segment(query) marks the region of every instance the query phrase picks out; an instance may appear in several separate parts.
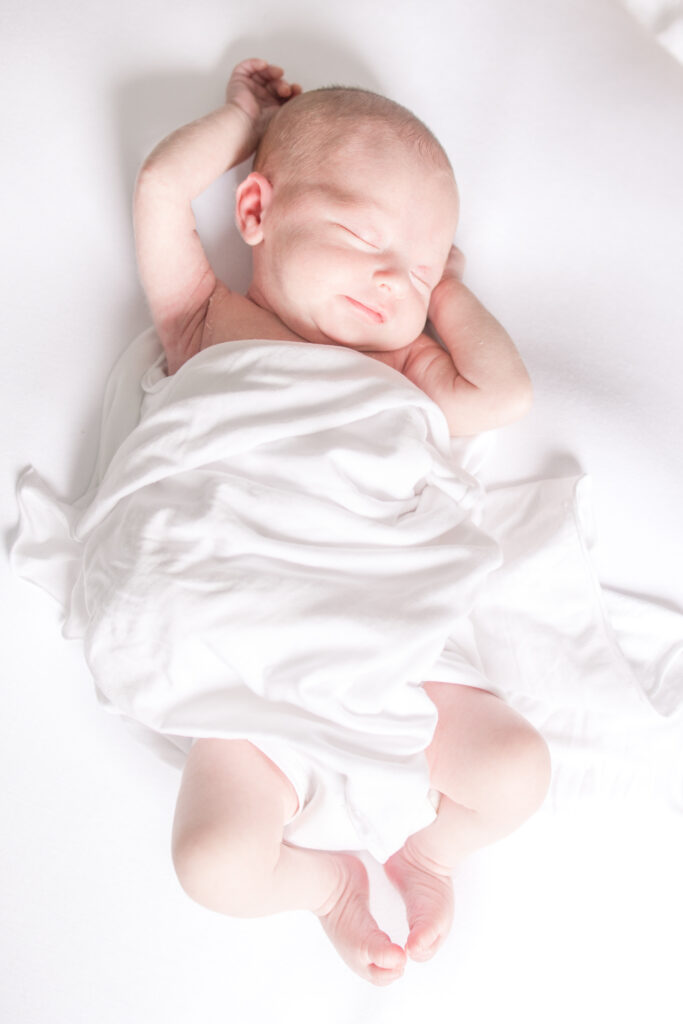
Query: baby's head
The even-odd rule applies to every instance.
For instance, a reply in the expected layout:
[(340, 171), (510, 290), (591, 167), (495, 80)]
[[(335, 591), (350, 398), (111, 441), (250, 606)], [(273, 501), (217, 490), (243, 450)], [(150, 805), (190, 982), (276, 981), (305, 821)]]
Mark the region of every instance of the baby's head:
[(458, 194), (450, 162), (436, 138), (412, 113), (392, 101), (366, 90), (331, 87), (303, 93), (286, 103), (272, 119), (256, 153), (252, 172), (236, 190), (236, 220), (243, 239), (254, 248), (254, 277), (247, 295), (261, 306), (274, 312), (291, 330), (310, 341), (342, 344), (362, 350), (395, 350), (414, 340), (424, 328), (431, 292), (440, 279), (453, 239), (458, 219)]

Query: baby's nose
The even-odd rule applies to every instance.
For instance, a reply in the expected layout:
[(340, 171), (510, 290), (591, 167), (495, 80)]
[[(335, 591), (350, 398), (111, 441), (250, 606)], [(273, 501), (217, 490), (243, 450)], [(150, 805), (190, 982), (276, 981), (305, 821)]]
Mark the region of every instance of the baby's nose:
[(382, 289), (396, 295), (400, 296), (405, 293), (407, 285), (406, 275), (399, 267), (393, 266), (384, 266), (376, 270), (374, 274), (374, 278), (377, 285)]

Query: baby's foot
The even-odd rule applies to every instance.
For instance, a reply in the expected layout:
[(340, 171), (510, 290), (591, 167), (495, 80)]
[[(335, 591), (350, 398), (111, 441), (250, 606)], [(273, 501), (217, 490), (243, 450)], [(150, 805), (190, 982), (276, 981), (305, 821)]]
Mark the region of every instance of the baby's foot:
[(381, 930), (369, 911), (369, 880), (365, 866), (358, 858), (349, 854), (337, 853), (336, 857), (342, 870), (342, 877), (339, 890), (333, 897), (333, 905), (327, 913), (318, 915), (320, 922), (343, 960), (361, 977), (377, 985), (386, 985), (402, 976), (406, 961), (406, 954), (401, 947), (393, 943), (387, 934)]
[(406, 944), (406, 952), (414, 961), (425, 961), (431, 958), (449, 933), (453, 918), (453, 888), (450, 876), (438, 874), (428, 868), (426, 860), (422, 865), (417, 854), (407, 854), (405, 846), (387, 860), (384, 866), (386, 874), (400, 893), (405, 903), (410, 931)]

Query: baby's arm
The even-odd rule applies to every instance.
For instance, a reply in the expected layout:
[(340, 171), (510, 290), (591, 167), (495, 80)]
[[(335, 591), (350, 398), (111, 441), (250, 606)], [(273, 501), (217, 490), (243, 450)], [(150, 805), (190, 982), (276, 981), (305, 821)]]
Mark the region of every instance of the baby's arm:
[(449, 352), (444, 352), (425, 334), (411, 346), (403, 371), (443, 409), (447, 419), (451, 436), (468, 436), (504, 425), (522, 417), (530, 409), (533, 395), (531, 381), (517, 349), (506, 331), (462, 282), (462, 254), (453, 246), (442, 278), (432, 293), (428, 317)]
[(283, 70), (260, 59), (250, 59), (240, 63), (233, 71), (226, 90), (226, 102), (222, 107), (174, 132), (160, 143), (145, 160), (137, 177), (134, 199), (134, 228), (139, 273), (156, 329), (167, 355), (168, 373), (172, 374), (199, 349), (209, 301), (218, 283), (198, 237), (191, 202), (221, 174), (245, 160), (254, 152), (270, 118), (281, 105), (302, 90), (299, 85), (290, 85), (282, 78)]

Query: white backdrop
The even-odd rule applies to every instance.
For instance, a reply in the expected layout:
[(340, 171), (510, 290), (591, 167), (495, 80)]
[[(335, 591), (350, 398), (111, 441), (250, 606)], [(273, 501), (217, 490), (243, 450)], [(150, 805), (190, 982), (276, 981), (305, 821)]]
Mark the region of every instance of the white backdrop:
[[(150, 321), (135, 272), (130, 206), (136, 167), (161, 136), (218, 105), (232, 66), (246, 56), (267, 56), (306, 88), (337, 81), (376, 89), (409, 106), (434, 129), (451, 155), (461, 191), (462, 215), (457, 240), (469, 259), (465, 280), (514, 336), (534, 380), (537, 401), (528, 419), (500, 433), (485, 478), (491, 483), (586, 472), (592, 477), (598, 540), (595, 559), (602, 582), (683, 607), (683, 414), (680, 398), (683, 327), (680, 282), (683, 263), (683, 68), (649, 28), (673, 37), (678, 5), (664, 3), (638, 20), (615, 0), (349, 0), (340, 6), (309, 3), (122, 0), (117, 4), (5, 0), (0, 15), (3, 72), (2, 248), (2, 515), (6, 545), (16, 529), (15, 479), (29, 462), (66, 498), (82, 493), (93, 468), (104, 382), (116, 357)], [(311, 915), (296, 913), (249, 921), (224, 919), (189, 902), (173, 877), (168, 844), (179, 771), (156, 759), (98, 707), (79, 647), (60, 638), (58, 612), (45, 595), (12, 577), (2, 562), (3, 675), (0, 690), (0, 1015), (20, 1024), (151, 1024), (187, 1021), (406, 1022), (419, 1016), (471, 1024), (519, 1015), (528, 1022), (681, 1021), (682, 820), (655, 791), (607, 799), (552, 800), (522, 831), (471, 858), (455, 878), (456, 920), (450, 940), (430, 964), (409, 964), (403, 980), (377, 990), (346, 969)], [(238, 289), (249, 281), (248, 257), (232, 224), (232, 194), (247, 165), (217, 181), (195, 204), (200, 233), (217, 272)], [(375, 864), (367, 860), (376, 916), (398, 942), (408, 934), (400, 904)]]

